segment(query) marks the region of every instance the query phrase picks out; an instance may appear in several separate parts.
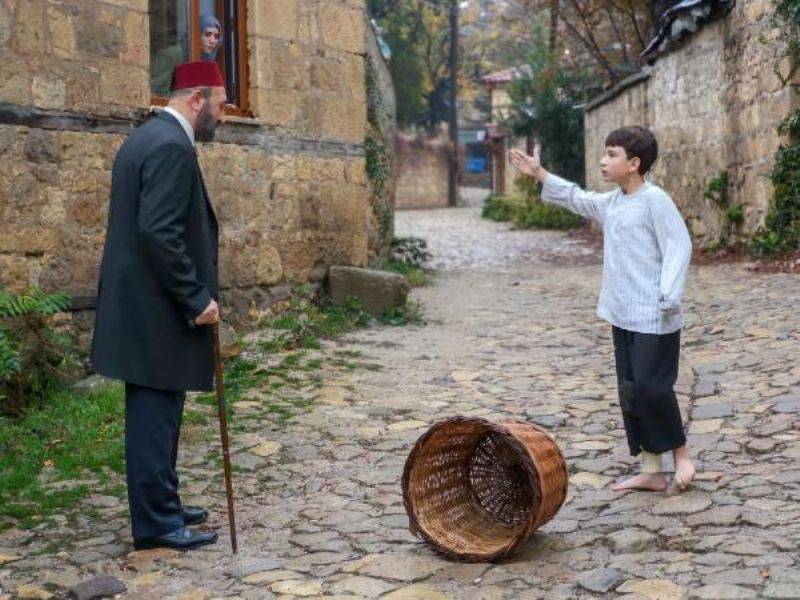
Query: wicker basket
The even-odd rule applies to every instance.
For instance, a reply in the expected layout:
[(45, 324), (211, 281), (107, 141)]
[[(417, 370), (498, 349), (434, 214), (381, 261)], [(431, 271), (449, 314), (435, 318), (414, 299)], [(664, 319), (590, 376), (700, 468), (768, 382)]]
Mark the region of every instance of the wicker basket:
[(544, 429), (531, 423), (513, 421), (497, 424), (478, 418), (453, 417), (436, 423), (418, 439), (405, 464), (402, 482), (404, 502), (412, 533), (426, 541), (436, 550), (450, 557), (468, 561), (490, 561), (503, 558), (527, 540), (534, 531), (554, 517), (566, 499), (568, 477), (566, 462), (556, 443)]

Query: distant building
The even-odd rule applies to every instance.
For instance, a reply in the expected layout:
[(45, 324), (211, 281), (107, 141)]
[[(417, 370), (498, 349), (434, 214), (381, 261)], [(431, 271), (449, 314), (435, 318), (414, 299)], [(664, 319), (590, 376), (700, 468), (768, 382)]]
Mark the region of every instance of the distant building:
[(489, 123), (485, 124), (483, 132), (483, 138), (486, 156), (489, 163), (490, 181), (492, 193), (505, 193), (513, 191), (513, 184), (516, 177), (510, 166), (508, 154), (512, 148), (527, 149), (530, 144), (527, 140), (515, 139), (511, 133), (503, 130), (501, 124), (506, 117), (511, 106), (511, 102), (507, 89), (512, 80), (518, 76), (519, 71), (515, 67), (491, 73), (483, 77), (482, 81), (490, 95), (491, 114)]

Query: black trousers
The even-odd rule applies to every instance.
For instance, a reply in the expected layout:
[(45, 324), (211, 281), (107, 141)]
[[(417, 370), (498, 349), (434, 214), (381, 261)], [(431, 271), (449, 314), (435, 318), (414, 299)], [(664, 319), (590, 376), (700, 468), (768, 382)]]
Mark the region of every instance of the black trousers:
[(617, 376), (623, 417), (630, 453), (635, 456), (643, 450), (653, 453), (662, 453), (685, 445), (686, 440), (674, 386), (677, 379), (680, 348), (680, 331), (665, 335), (639, 333), (613, 327), (613, 336)]
[(176, 467), (179, 437), (186, 392), (160, 390), (126, 383), (125, 434), (125, 451), (128, 497), (134, 540), (161, 535), (184, 526), (181, 503), (178, 493), (179, 482)]

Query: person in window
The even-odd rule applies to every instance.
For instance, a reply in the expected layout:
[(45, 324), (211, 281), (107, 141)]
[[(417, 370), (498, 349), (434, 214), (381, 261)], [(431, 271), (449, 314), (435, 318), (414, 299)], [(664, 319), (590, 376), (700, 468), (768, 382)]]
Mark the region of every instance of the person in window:
[(222, 29), (218, 20), (213, 15), (201, 15), (200, 20), (201, 44), (201, 60), (215, 60), (222, 41)]

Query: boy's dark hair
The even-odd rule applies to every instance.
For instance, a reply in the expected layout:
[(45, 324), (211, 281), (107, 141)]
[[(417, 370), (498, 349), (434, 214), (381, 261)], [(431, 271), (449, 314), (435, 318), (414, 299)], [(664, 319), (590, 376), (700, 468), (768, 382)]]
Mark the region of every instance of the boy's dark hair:
[(640, 158), (640, 164), (639, 171), (640, 175), (644, 175), (649, 171), (656, 160), (658, 155), (658, 144), (656, 139), (652, 132), (646, 128), (638, 126), (631, 126), (617, 129), (609, 133), (605, 141), (605, 147), (616, 146), (624, 148), (628, 159), (636, 157)]

